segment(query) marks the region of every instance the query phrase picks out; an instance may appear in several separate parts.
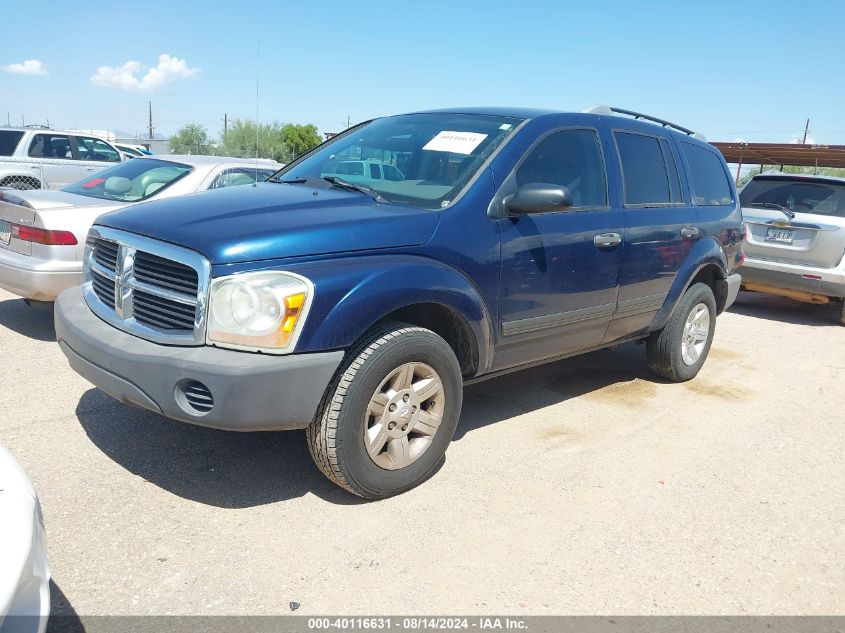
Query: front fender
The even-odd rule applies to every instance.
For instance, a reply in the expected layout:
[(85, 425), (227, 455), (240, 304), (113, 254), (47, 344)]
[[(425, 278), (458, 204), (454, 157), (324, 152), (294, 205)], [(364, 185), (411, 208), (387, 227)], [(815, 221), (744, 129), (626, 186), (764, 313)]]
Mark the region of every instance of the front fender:
[(721, 272), (722, 279), (727, 277), (727, 261), (722, 247), (714, 237), (707, 236), (698, 241), (682, 263), (663, 305), (654, 318), (649, 330), (654, 331), (661, 329), (666, 323), (683, 295), (686, 291), (697, 274), (705, 267), (712, 264), (718, 267)]
[(449, 308), (464, 319), (472, 331), (478, 353), (478, 369), (483, 372), (492, 362), (493, 339), (490, 314), (479, 292), (463, 274), (443, 263), (429, 258), (411, 255), (385, 255), (354, 258), (344, 258), (290, 266), (285, 269), (304, 275), (315, 284), (314, 302), (297, 345), (297, 352), (313, 352), (349, 348), (368, 328), (393, 311), (416, 303), (435, 303)]

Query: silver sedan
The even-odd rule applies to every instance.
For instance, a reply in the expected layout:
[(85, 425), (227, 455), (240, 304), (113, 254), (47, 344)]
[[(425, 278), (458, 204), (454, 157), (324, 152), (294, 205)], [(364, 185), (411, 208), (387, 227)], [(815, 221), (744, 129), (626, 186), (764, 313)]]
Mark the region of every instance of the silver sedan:
[(57, 191), (38, 190), (26, 191), (0, 189), (0, 287), (29, 300), (52, 301), (64, 289), (82, 283), (82, 260), (87, 232), (99, 215), (143, 201), (182, 195), (195, 192), (262, 181), (283, 166), (272, 161), (205, 156), (171, 156), (140, 157), (106, 169)]
[(32, 483), (9, 452), (0, 444), (0, 540), (0, 633), (44, 633), (50, 610), (50, 570), (46, 551), (43, 520), (40, 504)]
[[(756, 176), (739, 192), (748, 235), (744, 247), (746, 259), (741, 271), (744, 289), (783, 296), (806, 302), (823, 303), (845, 299), (845, 179), (826, 176), (788, 174), (776, 172)], [(841, 320), (845, 325), (845, 302)]]

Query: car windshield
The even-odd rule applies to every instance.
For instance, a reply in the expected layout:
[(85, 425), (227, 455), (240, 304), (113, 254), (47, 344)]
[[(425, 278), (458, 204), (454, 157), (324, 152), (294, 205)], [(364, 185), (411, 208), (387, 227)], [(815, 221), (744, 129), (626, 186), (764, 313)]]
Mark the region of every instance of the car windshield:
[(808, 213), (840, 217), (845, 217), (845, 182), (840, 183), (818, 180), (773, 178), (753, 178), (740, 193), (741, 206), (752, 207), (756, 205), (777, 205), (796, 213)]
[(281, 182), (329, 178), (342, 185), (348, 183), (370, 189), (373, 194), (386, 201), (432, 209), (444, 208), (450, 204), (493, 152), (521, 121), (510, 117), (446, 113), (429, 113), (389, 117), (375, 120), (322, 146), (313, 153), (283, 169), (272, 180)]
[(66, 187), (62, 191), (98, 198), (128, 202), (133, 202), (148, 199), (192, 171), (193, 167), (184, 164), (161, 160), (144, 158), (140, 160), (131, 160), (101, 171)]

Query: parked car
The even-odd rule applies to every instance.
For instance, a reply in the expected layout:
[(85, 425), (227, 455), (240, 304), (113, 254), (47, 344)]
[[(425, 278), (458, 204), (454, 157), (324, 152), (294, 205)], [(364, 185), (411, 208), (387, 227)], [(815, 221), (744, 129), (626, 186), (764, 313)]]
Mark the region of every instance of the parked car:
[[(90, 232), (85, 253), (85, 284), (62, 293), (55, 306), (56, 338), (74, 370), (114, 397), (178, 420), (215, 428), (248, 431), (306, 428), (309, 448), (317, 465), (331, 481), (364, 498), (383, 498), (416, 486), (436, 471), (459, 422), (464, 384), (527, 366), (635, 340), (645, 340), (649, 367), (667, 380), (684, 381), (696, 376), (710, 350), (717, 315), (734, 301), (741, 281), (735, 271), (741, 256), (742, 217), (732, 179), (719, 152), (684, 128), (623, 117), (621, 110), (575, 113), (490, 108), (426, 112), (377, 119), (348, 130), (294, 161), (262, 185), (150, 203), (101, 216)], [(338, 160), (355, 160), (366, 152), (403, 165), (401, 181), (374, 179), (359, 184), (326, 174)]]
[(9, 452), (0, 444), (0, 540), (0, 633), (41, 633), (45, 630), (50, 611), (50, 570), (46, 552), (44, 523), (39, 501), (32, 483)]
[[(739, 193), (747, 228), (746, 259), (743, 269), (743, 289), (788, 297), (805, 302), (827, 303), (832, 299), (842, 302), (845, 297), (845, 178), (769, 172), (753, 177)], [(840, 320), (845, 325), (845, 301)]]
[(0, 190), (0, 287), (27, 299), (39, 301), (52, 301), (64, 289), (82, 283), (82, 259), (88, 230), (98, 215), (147, 200), (173, 197), (195, 192), (263, 181), (282, 166), (271, 161), (201, 156), (169, 156), (165, 157), (140, 157), (83, 179), (58, 191), (22, 191)]
[(397, 181), (404, 180), (404, 176), (398, 168), (393, 165), (381, 161), (371, 160), (341, 160), (329, 166), (329, 170), (320, 176), (338, 176), (350, 182), (366, 182), (372, 180), (382, 180)]
[(94, 136), (35, 127), (31, 128), (0, 128), (0, 186), (23, 190), (36, 189), (58, 189), (86, 176), (91, 175), (122, 160), (122, 154), (110, 143)]
[(133, 158), (143, 156), (153, 155), (153, 153), (142, 145), (133, 145), (118, 143), (114, 146), (128, 158)]

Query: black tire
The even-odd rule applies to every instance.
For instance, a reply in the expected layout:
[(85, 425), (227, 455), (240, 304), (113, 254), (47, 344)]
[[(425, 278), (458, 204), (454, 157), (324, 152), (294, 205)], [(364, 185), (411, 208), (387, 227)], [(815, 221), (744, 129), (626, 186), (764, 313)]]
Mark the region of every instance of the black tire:
[[(462, 376), (458, 361), (452, 349), (442, 338), (430, 330), (402, 323), (388, 323), (373, 329), (350, 351), (329, 387), (315, 419), (307, 430), (307, 441), (313, 459), (324, 475), (339, 486), (354, 494), (367, 499), (382, 499), (407, 491), (428, 479), (440, 465), (457, 426), (462, 404)], [(423, 363), (436, 371), (442, 385), (442, 420), (426, 449), (408, 465), (392, 470), (380, 467), (369, 455), (364, 440), (365, 427), (368, 423), (368, 407), (373, 394), (391, 373), (407, 363)]]
[[(704, 283), (696, 283), (687, 290), (679, 302), (669, 320), (662, 329), (651, 334), (646, 341), (646, 349), (649, 368), (658, 375), (673, 382), (685, 382), (695, 377), (703, 365), (708, 355), (712, 343), (716, 320), (716, 304), (712, 289)], [(701, 304), (705, 305), (709, 313), (709, 328), (704, 348), (696, 362), (688, 364), (684, 361), (682, 351), (682, 341), (687, 320), (693, 310)]]

